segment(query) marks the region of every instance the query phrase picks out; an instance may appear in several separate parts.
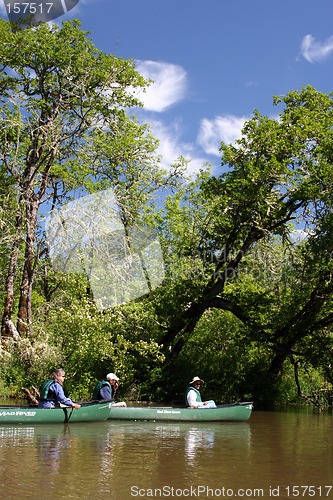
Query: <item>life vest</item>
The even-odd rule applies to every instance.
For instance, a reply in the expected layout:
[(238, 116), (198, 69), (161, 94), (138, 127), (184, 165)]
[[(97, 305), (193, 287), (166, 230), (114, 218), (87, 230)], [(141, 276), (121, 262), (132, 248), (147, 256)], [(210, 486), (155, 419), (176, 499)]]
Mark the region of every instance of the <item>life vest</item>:
[(99, 400), (100, 398), (100, 392), (101, 388), (105, 386), (109, 386), (111, 395), (111, 400), (113, 397), (113, 388), (110, 383), (106, 380), (102, 380), (98, 382), (93, 392), (93, 399), (95, 400)]
[(53, 379), (47, 379), (42, 385), (40, 389), (40, 401), (47, 400), (53, 400), (53, 398), (52, 397), (48, 397), (50, 386), (56, 381)]
[(187, 399), (187, 396), (190, 390), (193, 390), (196, 394), (196, 401), (199, 403), (203, 402), (202, 401), (200, 392), (195, 388), (193, 386), (189, 386), (187, 389), (185, 396), (185, 406), (188, 407), (190, 406)]

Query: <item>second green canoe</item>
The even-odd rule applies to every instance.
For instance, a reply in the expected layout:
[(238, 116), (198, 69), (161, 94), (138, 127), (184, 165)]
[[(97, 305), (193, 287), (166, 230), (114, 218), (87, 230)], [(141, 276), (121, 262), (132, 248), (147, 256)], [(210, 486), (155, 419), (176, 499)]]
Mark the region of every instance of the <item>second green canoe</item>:
[(253, 406), (252, 402), (242, 402), (242, 403), (223, 405), (213, 408), (192, 409), (188, 408), (158, 407), (147, 406), (141, 407), (114, 407), (111, 405), (109, 420), (122, 420), (171, 421), (201, 422), (216, 421), (245, 421), (250, 418)]

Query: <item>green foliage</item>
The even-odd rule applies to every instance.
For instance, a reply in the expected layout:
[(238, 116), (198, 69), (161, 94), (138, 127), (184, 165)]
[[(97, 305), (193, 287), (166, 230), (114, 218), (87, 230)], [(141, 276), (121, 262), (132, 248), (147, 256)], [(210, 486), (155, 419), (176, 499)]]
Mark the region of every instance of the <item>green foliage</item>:
[[(32, 328), (16, 342), (8, 337), (0, 352), (2, 363), (0, 385), (4, 395), (17, 395), (20, 385), (38, 385), (60, 364), (67, 371), (66, 389), (74, 399), (89, 399), (96, 381), (112, 370), (121, 378), (119, 397), (183, 400), (184, 388), (195, 374), (207, 381), (203, 397), (221, 402), (253, 398), (257, 404), (295, 402), (332, 384), (333, 246), (332, 95), (323, 94), (310, 87), (275, 99), (275, 103), (283, 108), (278, 119), (267, 118), (256, 111), (244, 126), (242, 138), (234, 144), (221, 144), (223, 174), (215, 178), (207, 168), (181, 186), (187, 161), (182, 158), (168, 171), (161, 168), (161, 159), (156, 156), (157, 143), (148, 127), (125, 115), (124, 108), (139, 104), (127, 90), (146, 84), (130, 62), (100, 52), (75, 20), (60, 27), (43, 25), (35, 29), (12, 32), (8, 23), (0, 21), (0, 55), (10, 71), (0, 71), (0, 93), (4, 102), (0, 116), (0, 199), (5, 207), (0, 209), (0, 228), (4, 230), (0, 245), (0, 270), (9, 277), (0, 291), (6, 302), (7, 326), (29, 291), (28, 305), (32, 304)], [(62, 274), (51, 269), (36, 216), (48, 193), (54, 206), (68, 200), (75, 189), (87, 193), (112, 188), (118, 198), (118, 209), (125, 231), (139, 223), (159, 229), (165, 262), (165, 279), (158, 288), (130, 303), (100, 312), (94, 303), (87, 277), (77, 274)], [(156, 209), (155, 202), (162, 189), (169, 189), (164, 208)]]
[[(81, 399), (85, 399), (91, 396), (96, 381), (104, 377), (111, 371), (117, 373), (121, 380), (120, 395), (124, 391), (131, 388), (132, 394), (140, 377), (149, 378), (151, 370), (162, 363), (164, 358), (157, 343), (152, 336), (152, 332), (145, 331), (145, 325), (152, 319), (139, 303), (136, 309), (135, 304), (128, 305), (129, 311), (123, 306), (111, 311), (98, 311), (89, 298), (75, 298), (74, 294), (70, 294), (71, 300), (66, 300), (60, 305), (58, 300), (54, 308), (47, 304), (47, 315), (48, 333), (51, 343), (56, 344), (62, 355), (62, 363), (68, 374), (66, 383), (72, 394)], [(64, 298), (63, 291), (60, 295)]]
[(1, 377), (0, 375), (1, 392), (2, 396), (23, 398), (23, 394), (20, 390), (21, 387), (29, 388), (32, 386), (39, 387), (43, 381), (53, 371), (55, 366), (60, 366), (63, 356), (59, 349), (55, 346), (47, 338), (35, 340), (24, 339), (18, 343), (8, 339), (0, 352), (1, 358)]
[(253, 368), (260, 359), (261, 364), (268, 355), (268, 348), (246, 341), (246, 330), (243, 326), (231, 313), (215, 310), (210, 310), (202, 317), (191, 337), (186, 343), (180, 354), (170, 370), (176, 374), (173, 378), (173, 386), (177, 399), (182, 400), (186, 385), (194, 375), (200, 376), (206, 383), (203, 387), (204, 399), (214, 399), (219, 403), (253, 398), (253, 386), (249, 384), (249, 378), (253, 373)]
[[(73, 160), (79, 156), (89, 132), (106, 126), (117, 136), (117, 121), (124, 123), (128, 120), (124, 111), (127, 107), (141, 105), (130, 90), (146, 85), (144, 79), (136, 72), (132, 61), (125, 61), (104, 53), (96, 48), (86, 32), (82, 31), (78, 21), (66, 22), (60, 27), (43, 23), (31, 29), (13, 31), (11, 23), (0, 20), (0, 53), (2, 64), (0, 71), (0, 93), (2, 105), (0, 116), (0, 153), (1, 175), (7, 182), (8, 189), (5, 194), (16, 206), (13, 230), (9, 232), (7, 278), (5, 285), (5, 302), (2, 320), (2, 332), (5, 336), (24, 334), (32, 329), (33, 315), (31, 308), (35, 263), (39, 260), (40, 238), (38, 232), (38, 215), (44, 202), (51, 200), (52, 208), (70, 197), (69, 191), (85, 188), (85, 179), (94, 173), (79, 162), (74, 162), (77, 170), (73, 171)], [(12, 319), (14, 312), (13, 296), (19, 296), (18, 309), (17, 334)], [(21, 266), (18, 250), (22, 247), (24, 260)]]

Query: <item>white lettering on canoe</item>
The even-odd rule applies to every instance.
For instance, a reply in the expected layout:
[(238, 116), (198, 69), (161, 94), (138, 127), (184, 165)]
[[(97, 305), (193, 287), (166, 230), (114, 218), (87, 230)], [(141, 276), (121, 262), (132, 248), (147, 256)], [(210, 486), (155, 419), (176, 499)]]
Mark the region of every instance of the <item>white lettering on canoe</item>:
[(181, 412), (182, 411), (170, 410), (157, 410), (157, 413), (160, 414), (180, 414)]
[(33, 411), (3, 411), (1, 412), (0, 413), (0, 417), (13, 416), (23, 416), (28, 417), (35, 416), (37, 412)]
[(26, 416), (28, 417), (37, 415), (35, 411), (16, 411), (15, 415), (16, 414), (18, 416)]

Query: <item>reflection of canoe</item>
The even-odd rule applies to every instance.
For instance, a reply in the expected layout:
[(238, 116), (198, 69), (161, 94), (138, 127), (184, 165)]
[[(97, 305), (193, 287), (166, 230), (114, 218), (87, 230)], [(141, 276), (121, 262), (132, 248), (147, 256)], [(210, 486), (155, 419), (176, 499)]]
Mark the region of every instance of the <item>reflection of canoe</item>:
[(26, 424), (12, 424), (0, 425), (0, 451), (2, 447), (14, 446), (21, 442), (32, 442), (39, 439), (44, 443), (53, 439), (57, 439), (66, 436), (82, 440), (87, 440), (99, 438), (104, 440), (109, 431), (110, 423), (109, 421), (95, 421), (83, 426), (81, 422), (58, 425), (52, 423), (38, 424), (34, 425), (33, 423)]
[(39, 424), (62, 423), (81, 422), (104, 421), (108, 419), (110, 412), (110, 403), (82, 403), (81, 408), (77, 410), (70, 407), (47, 409), (21, 405), (23, 406), (0, 406), (0, 425), (7, 424)]
[(109, 419), (114, 420), (142, 420), (165, 421), (185, 421), (196, 422), (219, 421), (245, 421), (249, 419), (254, 405), (250, 402), (242, 402), (242, 403), (223, 405), (213, 408), (205, 408), (199, 409), (164, 407), (115, 407), (111, 406)]

